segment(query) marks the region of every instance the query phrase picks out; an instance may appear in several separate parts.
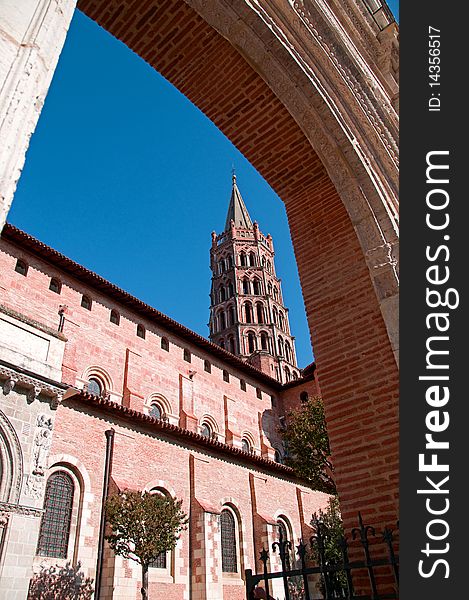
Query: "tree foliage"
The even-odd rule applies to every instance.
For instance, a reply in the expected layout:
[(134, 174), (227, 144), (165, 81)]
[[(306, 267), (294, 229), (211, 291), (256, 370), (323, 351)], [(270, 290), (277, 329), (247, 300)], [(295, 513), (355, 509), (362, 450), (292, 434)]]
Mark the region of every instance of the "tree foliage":
[[(339, 543), (344, 535), (344, 529), (340, 509), (339, 500), (337, 496), (333, 496), (329, 499), (327, 508), (324, 510), (321, 509), (313, 515), (311, 524), (314, 528), (319, 520), (324, 542), (324, 556), (326, 565), (330, 566), (343, 564), (343, 560), (342, 551)], [(328, 573), (329, 581), (329, 589), (338, 595), (333, 597), (345, 597), (345, 593), (347, 588), (345, 571), (340, 571)], [(319, 554), (317, 548), (313, 547), (313, 558), (319, 563)], [(322, 582), (322, 590), (324, 593), (324, 583)]]
[(303, 403), (300, 408), (287, 414), (287, 426), (281, 432), (287, 453), (285, 461), (287, 465), (292, 467), (297, 475), (308, 480), (315, 489), (330, 493), (335, 493), (335, 486), (330, 474), (332, 470), (332, 466), (328, 458), (330, 454), (329, 440), (327, 432), (323, 404), (320, 397), (313, 397)]
[(64, 566), (41, 566), (40, 572), (34, 575), (30, 583), (28, 594), (28, 600), (55, 600), (59, 598), (62, 600), (91, 600), (94, 590), (92, 583), (93, 580), (84, 576), (83, 572), (80, 572), (81, 564), (79, 563), (74, 567), (69, 562)]
[(142, 566), (142, 596), (145, 600), (148, 596), (148, 567), (160, 554), (171, 550), (175, 547), (180, 534), (186, 528), (187, 517), (181, 507), (182, 501), (157, 493), (126, 490), (110, 497), (106, 503), (106, 517), (111, 529), (106, 538), (110, 546), (117, 555), (134, 560)]
[(173, 549), (176, 545), (180, 532), (186, 528), (187, 518), (181, 507), (182, 501), (166, 496), (144, 492), (126, 490), (109, 498), (106, 505), (106, 514), (107, 520), (111, 527), (111, 532), (105, 537), (116, 554), (136, 561), (142, 565), (151, 563), (162, 553)]

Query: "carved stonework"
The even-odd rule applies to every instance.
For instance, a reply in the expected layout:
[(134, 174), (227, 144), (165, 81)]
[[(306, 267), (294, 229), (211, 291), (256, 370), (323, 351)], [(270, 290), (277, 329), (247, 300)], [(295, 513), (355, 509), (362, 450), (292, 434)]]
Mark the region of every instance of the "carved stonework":
[(32, 402), (38, 398), (40, 393), (41, 393), (41, 388), (37, 386), (34, 386), (27, 391), (27, 398), (28, 402)]
[(28, 476), (26, 485), (25, 494), (30, 497), (36, 499), (41, 499), (43, 491), (44, 485), (44, 475), (33, 474)]
[(3, 390), (5, 395), (8, 395), (14, 388), (18, 381), (18, 379), (13, 377), (8, 377), (5, 381), (3, 385)]
[(52, 440), (52, 430), (53, 426), (51, 417), (50, 418), (43, 414), (37, 416), (37, 427), (34, 438), (33, 459), (33, 465), (32, 474), (43, 476), (46, 468), (47, 468), (47, 460)]

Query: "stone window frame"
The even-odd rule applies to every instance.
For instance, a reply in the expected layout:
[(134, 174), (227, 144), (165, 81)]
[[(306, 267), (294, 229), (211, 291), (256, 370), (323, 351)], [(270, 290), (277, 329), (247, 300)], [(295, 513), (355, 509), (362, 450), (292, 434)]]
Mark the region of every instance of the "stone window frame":
[(173, 414), (172, 409), (171, 403), (164, 395), (159, 392), (153, 392), (147, 396), (144, 403), (144, 407), (145, 413), (151, 416), (150, 411), (152, 406), (157, 405), (161, 412), (161, 420), (169, 422), (171, 424), (178, 425), (178, 419), (177, 415)]
[(161, 349), (167, 352), (171, 351), (170, 350), (170, 344), (169, 340), (166, 336), (162, 336), (161, 339), (160, 345)]
[(141, 323), (138, 323), (137, 325), (136, 332), (136, 336), (144, 340), (146, 339), (146, 330), (145, 326)]
[[(78, 558), (80, 533), (82, 522), (82, 517), (84, 493), (85, 485), (80, 472), (75, 466), (67, 462), (55, 462), (48, 470), (45, 479), (44, 490), (51, 476), (55, 473), (61, 471), (66, 473), (72, 480), (74, 487), (70, 526), (69, 537), (67, 547), (67, 553), (65, 558), (51, 557), (37, 554), (37, 543), (35, 552), (34, 565), (45, 564), (48, 566), (57, 565), (61, 567), (66, 565), (67, 562), (75, 563)], [(39, 537), (42, 518), (38, 532)], [(37, 542), (40, 540), (38, 536)]]
[[(253, 435), (250, 431), (246, 430), (244, 430), (241, 435), (241, 449), (250, 453), (251, 454), (258, 454), (258, 449), (256, 446), (255, 439)], [(247, 445), (249, 449), (247, 450), (243, 447), (243, 443), (244, 441)]]
[[(198, 429), (198, 433), (201, 435), (210, 439), (218, 439), (220, 433), (217, 421), (210, 414), (206, 413), (202, 417), (199, 421)], [(208, 429), (211, 435), (205, 436), (202, 432), (205, 425)]]
[(112, 309), (110, 312), (110, 317), (109, 319), (111, 323), (117, 326), (121, 325), (120, 324), (120, 314), (116, 309)]
[(87, 391), (87, 384), (90, 379), (95, 379), (100, 383), (103, 390), (101, 396), (106, 397), (111, 396), (111, 399), (115, 401), (119, 401), (117, 395), (113, 392), (114, 388), (112, 379), (108, 372), (102, 367), (98, 365), (90, 365), (83, 372), (81, 379), (77, 378), (76, 384), (78, 388), (81, 382), (83, 390)]
[[(220, 518), (222, 513), (225, 509), (230, 512), (234, 520), (235, 530), (237, 572), (224, 572), (221, 567), (221, 570), (223, 584), (231, 584), (238, 585), (244, 581), (244, 556), (245, 550), (243, 542), (243, 527), (240, 512), (234, 501), (230, 498), (223, 501), (220, 511)], [(222, 565), (222, 548), (221, 521), (220, 523), (220, 559), (220, 565)]]
[[(166, 552), (166, 566), (161, 568), (162, 567), (149, 566), (148, 573), (149, 583), (153, 582), (158, 583), (174, 583), (175, 577), (175, 549)], [(168, 497), (175, 497), (165, 486), (157, 485), (152, 487), (147, 491), (151, 494), (157, 493)]]
[(222, 372), (223, 376), (223, 381), (229, 383), (230, 381), (230, 374), (228, 370), (224, 369), (223, 370)]

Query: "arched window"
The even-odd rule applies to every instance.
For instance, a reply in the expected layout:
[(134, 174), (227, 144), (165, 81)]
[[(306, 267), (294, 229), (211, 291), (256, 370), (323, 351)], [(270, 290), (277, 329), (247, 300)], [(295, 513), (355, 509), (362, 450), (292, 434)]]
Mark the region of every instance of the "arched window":
[(116, 325), (119, 325), (120, 321), (120, 317), (119, 313), (115, 310), (111, 310), (110, 317), (110, 322)]
[(260, 295), (261, 293), (261, 285), (259, 279), (255, 278), (254, 277), (253, 284), (253, 294), (256, 295)]
[(261, 349), (264, 350), (269, 350), (268, 343), (268, 334), (265, 332), (261, 332), (260, 336), (261, 344)]
[(154, 418), (161, 420), (162, 419), (164, 415), (163, 411), (161, 407), (158, 403), (152, 403), (149, 410), (149, 415), (153, 417)]
[(227, 342), (227, 350), (233, 354), (235, 353), (235, 341), (233, 336), (232, 335), (228, 337)]
[(270, 295), (271, 297), (272, 293), (272, 283), (269, 282), (268, 285), (268, 295)]
[(60, 294), (61, 292), (61, 283), (59, 279), (55, 278), (51, 278), (49, 286), (49, 290), (50, 290), (55, 293)]
[(286, 360), (291, 363), (292, 363), (292, 353), (290, 344), (287, 339), (287, 341), (285, 343), (285, 352)]
[(225, 382), (229, 382), (230, 380), (230, 376), (228, 371), (227, 370), (223, 370), (223, 379)]
[(225, 301), (226, 297), (225, 289), (222, 285), (219, 290), (219, 294), (220, 302), (221, 302)]
[(245, 308), (245, 322), (248, 323), (252, 323), (253, 321), (253, 313), (252, 306), (250, 302), (246, 302), (244, 306)]
[(64, 471), (56, 471), (49, 478), (45, 489), (44, 511), (40, 527), (37, 550), (37, 555), (66, 559), (69, 539), (72, 513), (74, 490), (74, 484), (72, 479), (69, 474)]
[(99, 396), (103, 395), (103, 394), (105, 390), (104, 386), (101, 380), (96, 377), (90, 377), (88, 381), (87, 390), (87, 392), (94, 395)]
[[(292, 542), (292, 538), (291, 529), (289, 525), (284, 517), (280, 517), (277, 521), (277, 524), (279, 540), (284, 541), (288, 541)], [(287, 570), (291, 570), (292, 560), (292, 555), (293, 553), (291, 549), (290, 551), (287, 551), (286, 558), (286, 566)]]
[(264, 269), (266, 265), (266, 261), (265, 257), (262, 257), (262, 261), (261, 262), (263, 268), (264, 266)]
[(81, 306), (86, 309), (89, 310), (91, 310), (92, 306), (92, 301), (90, 297), (86, 295), (83, 295), (81, 301)]
[(278, 289), (279, 288), (275, 287), (273, 289), (273, 295), (275, 300), (278, 301), (279, 296)]
[(257, 322), (261, 324), (265, 323), (265, 318), (264, 307), (262, 303), (258, 302), (256, 305)]
[(279, 311), (279, 325), (280, 327), (284, 332), (285, 328), (285, 322), (284, 315), (282, 311)]
[(229, 255), (227, 260), (228, 264), (228, 268), (231, 269), (233, 266), (233, 259), (232, 255)]
[[(163, 569), (167, 569), (171, 559), (171, 551), (166, 552), (161, 552), (153, 561), (148, 564), (149, 568)], [(170, 496), (165, 489), (159, 488), (153, 488), (150, 492), (150, 494), (154, 494), (166, 497)]]
[(278, 325), (278, 312), (276, 307), (273, 307), (273, 319), (275, 324)]
[(219, 319), (219, 331), (224, 331), (222, 330), (226, 329), (226, 319), (225, 314), (222, 310), (218, 315)]
[(282, 356), (284, 355), (284, 342), (281, 336), (279, 336), (278, 339), (278, 347), (279, 355)]
[(235, 324), (236, 322), (236, 317), (235, 308), (233, 305), (228, 308), (228, 318), (229, 324), (230, 326)]
[(221, 338), (218, 342), (218, 344), (221, 348), (225, 349), (225, 342), (223, 338)]
[(211, 373), (211, 365), (210, 361), (206, 360), (204, 360), (204, 371), (210, 373)]
[(284, 370), (285, 374), (285, 378), (286, 382), (289, 382), (291, 378), (291, 375), (290, 370), (286, 365)]
[(249, 256), (249, 260), (250, 266), (256, 266), (257, 263), (255, 254), (254, 252), (250, 252)]
[(250, 281), (246, 278), (244, 278), (243, 281), (243, 293), (246, 294), (250, 294)]
[(279, 450), (277, 449), (275, 449), (275, 462), (282, 464), (284, 462), (281, 454)]
[(239, 256), (240, 264), (240, 266), (247, 266), (246, 254), (243, 252), (241, 252)]
[(238, 571), (237, 558), (237, 550), (236, 531), (235, 518), (231, 510), (223, 509), (220, 516), (221, 540), (222, 562), (222, 572), (227, 573), (235, 573)]
[(15, 266), (15, 271), (20, 274), (27, 277), (28, 265), (24, 260), (20, 259), (18, 259)]
[(230, 298), (234, 296), (234, 287), (232, 282), (230, 281), (228, 284), (228, 297)]
[(169, 351), (169, 342), (168, 338), (164, 337), (162, 337), (161, 340), (161, 349), (166, 350), (164, 351)]
[(145, 339), (146, 335), (146, 331), (144, 326), (142, 324), (138, 324), (137, 327), (136, 334), (139, 338), (144, 339)]
[(212, 437), (213, 430), (209, 423), (205, 422), (203, 422), (201, 427), (200, 434), (205, 437), (210, 438)]
[(252, 354), (256, 349), (256, 338), (254, 333), (253, 332), (249, 332), (248, 335), (248, 354)]
[(252, 449), (252, 448), (251, 444), (247, 438), (243, 438), (241, 444), (242, 450), (248, 453), (251, 453)]
[(266, 264), (267, 270), (270, 273), (272, 269), (271, 264), (272, 263), (268, 260)]
[(298, 379), (298, 373), (295, 371), (293, 371), (292, 374), (293, 379), (296, 380)]

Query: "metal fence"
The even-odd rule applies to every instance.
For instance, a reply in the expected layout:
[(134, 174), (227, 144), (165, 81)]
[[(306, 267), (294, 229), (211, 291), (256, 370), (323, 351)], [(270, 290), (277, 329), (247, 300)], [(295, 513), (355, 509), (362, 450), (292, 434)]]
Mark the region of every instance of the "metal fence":
[[(317, 519), (312, 522), (315, 532), (308, 545), (302, 541), (296, 546), (297, 560), (293, 560), (293, 550), (291, 542), (284, 537), (280, 528), (278, 541), (272, 543), (272, 552), (280, 557), (281, 571), (269, 572), (270, 555), (267, 549), (263, 548), (260, 554), (262, 573), (253, 574), (251, 570), (246, 570), (246, 599), (251, 600), (257, 598), (272, 598), (271, 591), (275, 580), (282, 580), (282, 594), (276, 593), (276, 600), (310, 600), (321, 598), (328, 600), (339, 599), (354, 600), (383, 600), (399, 598), (399, 563), (398, 554), (395, 549), (396, 541), (395, 531), (386, 528), (378, 535), (374, 527), (364, 524), (361, 514), (358, 513), (358, 527), (352, 529), (350, 541), (346, 536), (340, 536), (337, 540), (337, 554), (341, 555), (341, 560), (331, 560), (328, 550), (330, 546), (327, 528)], [(266, 593), (254, 591), (262, 586)], [(364, 559), (359, 560), (361, 553)]]

